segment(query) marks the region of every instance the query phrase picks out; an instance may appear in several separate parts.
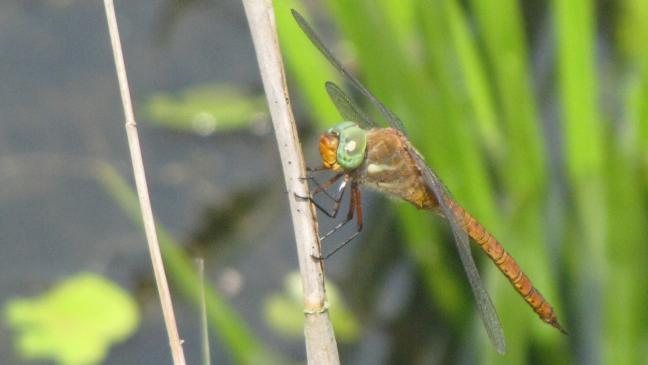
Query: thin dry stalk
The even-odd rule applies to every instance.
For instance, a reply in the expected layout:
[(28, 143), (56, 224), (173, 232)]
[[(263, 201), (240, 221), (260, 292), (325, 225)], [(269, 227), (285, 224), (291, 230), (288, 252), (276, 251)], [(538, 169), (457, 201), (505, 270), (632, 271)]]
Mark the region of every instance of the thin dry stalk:
[(313, 259), (311, 255), (320, 256), (320, 251), (314, 210), (310, 203), (295, 196), (308, 196), (308, 189), (304, 181), (298, 179), (305, 174), (305, 165), (291, 108), (275, 24), (275, 18), (271, 1), (267, 0), (243, 0), (244, 5), (255, 48), (261, 75), (279, 149), (296, 240), (304, 297), (305, 325), (304, 329), (308, 364), (339, 364), (339, 357), (335, 338), (326, 305), (322, 263)]
[(166, 277), (154, 222), (154, 218), (150, 202), (139, 141), (126, 72), (113, 2), (112, 0), (104, 0), (106, 14), (115, 64), (120, 88), (120, 92), (126, 121), (125, 125), (138, 196), (151, 259), (167, 332), (169, 339), (174, 365), (186, 365), (181, 341), (178, 332), (169, 289)]

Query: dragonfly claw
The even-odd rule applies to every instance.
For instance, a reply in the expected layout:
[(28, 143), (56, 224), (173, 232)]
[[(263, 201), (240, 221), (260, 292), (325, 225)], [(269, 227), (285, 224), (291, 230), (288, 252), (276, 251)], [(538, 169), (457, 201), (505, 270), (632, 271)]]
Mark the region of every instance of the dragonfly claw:
[(302, 196), (296, 193), (294, 193), (292, 194), (296, 197), (295, 198), (302, 200), (311, 200), (311, 197), (309, 196)]
[(319, 256), (318, 256), (311, 254), (310, 256), (313, 260), (317, 261), (321, 261), (325, 260), (325, 257)]

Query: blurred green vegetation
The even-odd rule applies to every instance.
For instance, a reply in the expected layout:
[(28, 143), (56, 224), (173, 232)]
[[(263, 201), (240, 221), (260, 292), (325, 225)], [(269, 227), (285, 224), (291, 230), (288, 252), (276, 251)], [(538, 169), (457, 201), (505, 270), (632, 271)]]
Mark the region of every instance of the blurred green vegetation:
[(252, 95), (241, 88), (231, 84), (216, 84), (195, 86), (184, 90), (177, 95), (162, 92), (158, 92), (148, 96), (141, 108), (144, 116), (153, 124), (161, 127), (204, 135), (250, 129), (255, 126), (254, 123), (268, 118), (263, 95)]
[(9, 326), (16, 331), (16, 347), (23, 359), (36, 360), (50, 360), (63, 365), (98, 364), (103, 362), (111, 346), (124, 341), (136, 331), (140, 321), (137, 305), (132, 297), (120, 287), (99, 275), (91, 273), (80, 273), (62, 281), (41, 296), (34, 298), (14, 298), (7, 302), (4, 309), (4, 316)]
[[(280, 355), (267, 348), (250, 329), (245, 321), (241, 319), (231, 304), (227, 302), (223, 295), (209, 285), (204, 285), (204, 294), (208, 326), (214, 330), (227, 349), (228, 353), (237, 364), (257, 364), (261, 361), (265, 364), (279, 364), (286, 363)], [(166, 271), (172, 284), (180, 289), (180, 294), (192, 300), (198, 305), (201, 299), (201, 281), (198, 275), (198, 271), (189, 256), (165, 228), (158, 225), (157, 233)], [(97, 178), (108, 194), (112, 196), (125, 215), (129, 217), (133, 223), (139, 225), (143, 230), (143, 225), (139, 209), (139, 203), (135, 192), (130, 188), (125, 180), (110, 165), (105, 164), (97, 166)]]
[[(646, 259), (648, 255), (646, 214), (648, 165), (648, 3), (641, 0), (625, 0), (604, 3), (584, 0), (542, 2), (503, 0), (352, 1), (332, 0), (309, 12), (300, 1), (275, 2), (279, 30), (290, 79), (298, 85), (291, 92), (304, 102), (312, 118), (325, 126), (339, 122), (324, 89), (324, 81), (341, 79), (299, 30), (288, 12), (292, 5), (321, 29), (329, 23), (336, 32), (320, 31), (342, 61), (353, 60), (349, 67), (403, 120), (417, 146), (460, 203), (494, 233), (554, 307), (570, 334), (566, 337), (539, 321), (502, 275), (489, 262), (481, 262), (482, 273), (500, 315), (508, 344), (508, 355), (496, 356), (476, 318), (472, 298), (468, 292), (445, 228), (440, 231), (429, 215), (399, 204), (400, 223), (410, 255), (416, 262), (429, 297), (459, 341), (443, 355), (449, 362), (455, 352), (476, 351), (480, 363), (580, 363), (637, 364), (648, 358), (648, 316), (643, 308), (648, 299)], [(470, 341), (479, 337), (479, 347)]]
[[(269, 326), (277, 332), (285, 336), (299, 341), (303, 340), (304, 332), (303, 295), (301, 277), (297, 270), (288, 274), (284, 279), (284, 291), (270, 296), (264, 301), (264, 317)], [(350, 312), (342, 298), (336, 285), (329, 281), (326, 285), (328, 303), (330, 307), (331, 318), (338, 343), (345, 343), (357, 341), (359, 336), (359, 324), (357, 318)]]

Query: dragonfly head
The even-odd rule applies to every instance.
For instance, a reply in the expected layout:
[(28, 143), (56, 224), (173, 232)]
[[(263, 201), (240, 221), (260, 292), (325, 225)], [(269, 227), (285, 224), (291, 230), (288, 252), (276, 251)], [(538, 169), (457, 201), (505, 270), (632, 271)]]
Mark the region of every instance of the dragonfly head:
[(320, 153), (324, 167), (332, 170), (336, 172), (353, 170), (359, 167), (363, 162), (365, 157), (367, 140), (365, 131), (356, 124), (352, 122), (342, 122), (329, 130), (321, 136), (319, 145)]

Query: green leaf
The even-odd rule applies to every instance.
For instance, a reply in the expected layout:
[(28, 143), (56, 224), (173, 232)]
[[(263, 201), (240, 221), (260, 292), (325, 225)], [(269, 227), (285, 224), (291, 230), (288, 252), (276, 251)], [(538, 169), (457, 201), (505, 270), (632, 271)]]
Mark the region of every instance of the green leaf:
[(6, 304), (4, 313), (6, 321), (18, 333), (17, 350), (24, 359), (51, 359), (61, 364), (99, 364), (105, 357), (110, 346), (129, 337), (138, 326), (139, 316), (136, 303), (125, 291), (113, 283), (98, 275), (91, 273), (82, 273), (59, 284), (43, 295), (32, 299), (12, 299)]
[(153, 124), (162, 127), (204, 135), (208, 135), (217, 132), (224, 132), (252, 128), (259, 125), (263, 127), (262, 122), (268, 119), (268, 115), (263, 95), (253, 95), (234, 85), (219, 84), (197, 86), (186, 89), (178, 94), (173, 94), (161, 92), (150, 95), (146, 100), (143, 106), (144, 116)]

